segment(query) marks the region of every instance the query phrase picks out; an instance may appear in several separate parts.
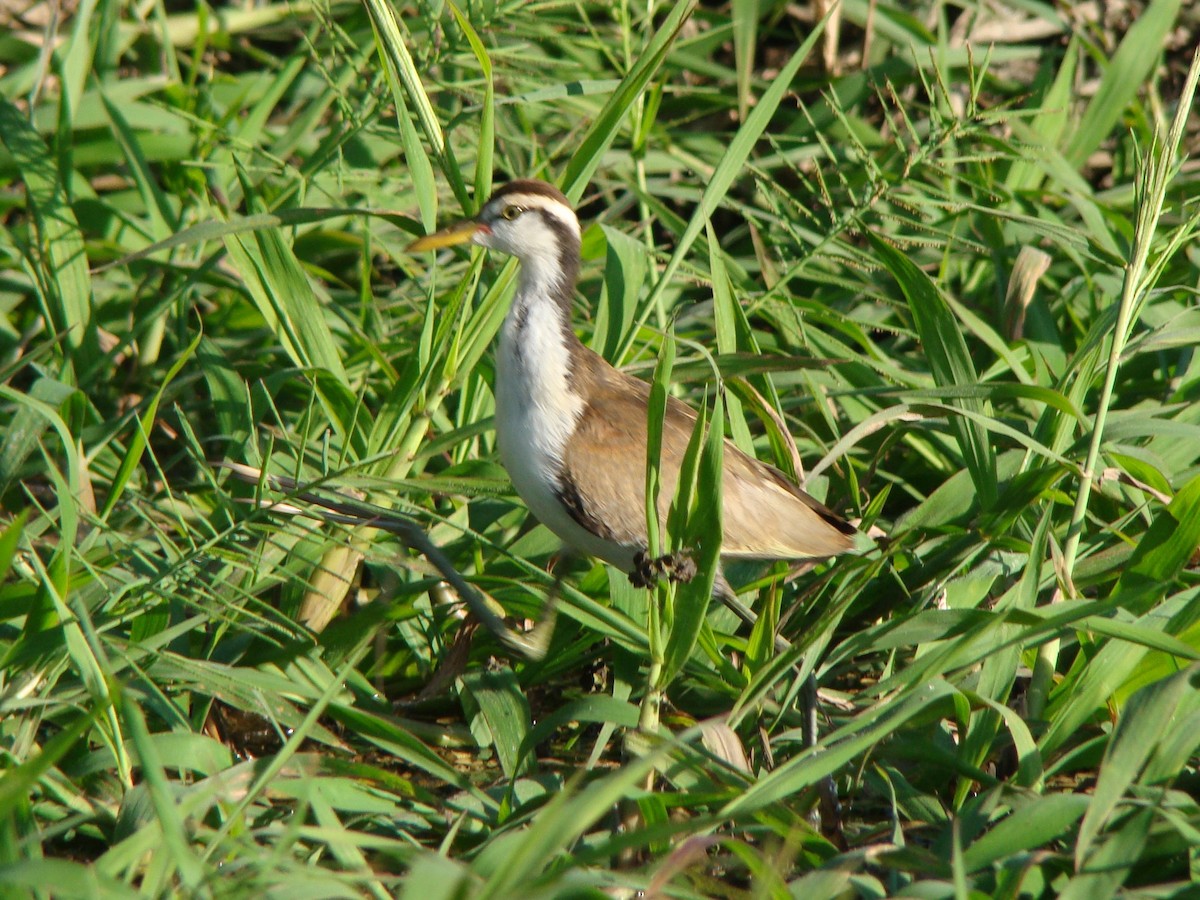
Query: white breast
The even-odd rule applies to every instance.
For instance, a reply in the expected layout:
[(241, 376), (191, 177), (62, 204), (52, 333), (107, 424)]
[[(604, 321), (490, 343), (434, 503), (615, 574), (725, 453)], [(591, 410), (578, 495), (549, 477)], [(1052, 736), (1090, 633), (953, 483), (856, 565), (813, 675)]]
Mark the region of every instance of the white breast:
[(497, 354), (496, 401), (496, 431), (501, 459), (516, 489), (535, 516), (569, 546), (628, 570), (632, 566), (631, 551), (597, 537), (578, 524), (557, 499), (564, 449), (584, 408), (581, 399), (569, 392), (570, 354), (564, 339), (561, 310), (552, 302), (526, 304), (519, 291), (502, 327)]

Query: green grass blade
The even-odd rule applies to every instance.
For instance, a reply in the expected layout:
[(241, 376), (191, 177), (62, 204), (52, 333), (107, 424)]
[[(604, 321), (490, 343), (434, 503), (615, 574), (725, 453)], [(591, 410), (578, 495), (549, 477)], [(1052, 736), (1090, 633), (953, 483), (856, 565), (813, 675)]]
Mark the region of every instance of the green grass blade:
[[(1168, 515), (1162, 517), (1146, 532), (1120, 578), (1110, 601), (1114, 607), (1136, 611), (1152, 610), (1142, 617), (1145, 623), (1160, 630), (1167, 624), (1153, 608), (1188, 564), (1200, 543), (1200, 477), (1196, 477), (1176, 495), (1168, 509)], [(1146, 655), (1147, 647), (1113, 640), (1096, 652), (1091, 665), (1059, 688), (1060, 701), (1047, 708), (1051, 724), (1040, 742), (1044, 753), (1051, 752), (1065, 741), (1110, 698)]]
[(647, 554), (654, 559), (664, 553), (660, 530), (665, 523), (660, 521), (658, 503), (661, 486), (661, 457), (664, 420), (675, 356), (675, 340), (669, 334), (660, 346), (658, 358), (650, 385), (647, 430), (645, 509), (647, 525)]
[(142, 711), (125, 693), (119, 696), (120, 716), (128, 728), (133, 747), (136, 751), (142, 775), (156, 813), (156, 819), (163, 838), (162, 852), (184, 887), (190, 892), (196, 890), (205, 876), (200, 861), (191, 849), (186, 827), (177, 805), (172, 786), (164, 770), (162, 761), (151, 739)]
[(1092, 854), (1083, 867), (1064, 887), (1058, 896), (1061, 900), (1104, 900), (1118, 895), (1118, 891), (1138, 862), (1150, 836), (1152, 822), (1156, 812), (1151, 806), (1136, 812)]
[[(485, 884), (479, 896), (501, 896), (517, 891), (543, 872), (547, 864), (574, 844), (577, 839), (601, 817), (608, 814), (615, 803), (625, 796), (665, 759), (670, 745), (666, 745), (629, 762), (616, 772), (581, 788), (569, 787), (556, 795), (505, 856), (503, 863)], [(681, 743), (694, 737), (694, 733), (685, 733), (674, 739), (674, 743)]]
[(44, 891), (47, 885), (53, 885), (56, 896), (64, 898), (77, 898), (91, 900), (127, 900), (138, 895), (125, 883), (98, 873), (92, 865), (63, 859), (44, 858), (27, 860), (0, 866), (0, 882), (15, 891), (24, 889), (30, 892), (24, 896), (34, 896)]
[(529, 705), (512, 670), (504, 669), (493, 672), (477, 671), (463, 675), (463, 686), (478, 707), (488, 726), (497, 755), (506, 777), (510, 779), (529, 773), (532, 769), (533, 757), (521, 755), (521, 748), (530, 732), (531, 718)]
[(565, 195), (574, 202), (579, 199), (600, 163), (604, 153), (612, 145), (629, 111), (650, 81), (658, 72), (694, 7), (694, 0), (676, 0), (634, 67), (622, 81), (617, 91), (613, 93), (580, 142), (578, 149), (572, 156), (560, 181), (560, 185)]
[(1086, 797), (1069, 794), (1050, 794), (1045, 796), (1032, 796), (1016, 803), (1016, 807), (1009, 815), (971, 844), (964, 853), (964, 867), (968, 873), (974, 873), (986, 867), (1020, 855), (1035, 848), (1046, 845), (1065, 836), (1086, 813), (1089, 805)]
[(295, 363), (302, 368), (323, 369), (348, 388), (349, 382), (337, 344), (327, 325), (324, 312), (292, 249), (277, 228), (261, 228), (249, 234), (232, 233), (225, 236), (225, 243), (249, 293), (262, 315), (276, 332)]
[[(792, 82), (825, 28), (823, 19), (810, 33), (757, 101), (742, 127), (735, 133), (707, 181), (702, 195), (671, 256), (643, 305), (643, 311), (638, 324), (644, 324), (650, 313), (658, 304), (695, 241), (737, 177), (742, 174), (747, 160), (789, 90)], [(632, 331), (624, 344), (619, 358), (626, 354), (632, 341)]]
[(759, 6), (758, 0), (736, 0), (731, 4), (732, 10), (738, 113), (744, 120), (749, 108), (752, 75), (755, 63)]
[(468, 19), (454, 2), (450, 2), (449, 7), (457, 23), (463, 32), (479, 65), (485, 81), (484, 95), (480, 113), (474, 191), (476, 202), (480, 204), (491, 194), (495, 128), (494, 123), (495, 103), (492, 65), (485, 46)]
[(89, 711), (75, 717), (69, 725), (60, 729), (48, 739), (37, 754), (6, 770), (4, 777), (0, 779), (0, 816), (6, 819), (33, 794), (38, 780), (55, 766), (93, 726), (101, 714), (101, 707), (94, 707)]
[(134, 430), (128, 449), (122, 459), (100, 514), (102, 520), (108, 517), (124, 492), (135, 470), (140, 464), (147, 445), (148, 437), (157, 418), (159, 405), (166, 390), (176, 377), (191, 360), (203, 337), (203, 333), (199, 332), (188, 347), (176, 358), (141, 416), (134, 419)]
[[(975, 385), (979, 380), (957, 321), (932, 281), (904, 255), (878, 236), (870, 234), (873, 249), (885, 267), (896, 280), (907, 300), (930, 367), (938, 384), (950, 387)], [(980, 504), (986, 511), (995, 504), (998, 489), (995, 454), (985, 429), (981, 423), (955, 418), (954, 427), (967, 469), (978, 492)], [(965, 399), (959, 402), (968, 411), (984, 414), (988, 412), (986, 405)]]
[(685, 517), (679, 541), (682, 547), (693, 553), (696, 575), (689, 581), (680, 585), (675, 595), (673, 616), (665, 647), (662, 680), (664, 686), (673, 681), (690, 658), (706, 617), (720, 561), (722, 526), (722, 482), (724, 442), (724, 412), (721, 394), (717, 393), (710, 418), (706, 423), (704, 416), (697, 420), (697, 431), (704, 427), (703, 439), (690, 506)]
[[(1194, 665), (1188, 669), (1151, 685), (1136, 693), (1129, 701), (1119, 721), (1100, 767), (1100, 775), (1091, 801), (1088, 805), (1075, 846), (1075, 861), (1078, 869), (1082, 869), (1100, 833), (1110, 822), (1119, 804), (1125, 797), (1131, 786), (1137, 783), (1150, 758), (1156, 753), (1162, 741), (1176, 731), (1180, 722), (1190, 720), (1200, 705), (1200, 697), (1195, 684), (1200, 665)], [(1200, 736), (1194, 736), (1194, 742), (1200, 742)]]
[(643, 243), (612, 227), (603, 225), (602, 229), (606, 239), (606, 251), (604, 275), (604, 292), (597, 306), (595, 327), (591, 346), (606, 358), (610, 358), (631, 327), (638, 305), (638, 301), (651, 261)]
[(32, 452), (37, 448), (44, 432), (53, 422), (50, 413), (56, 418), (60, 418), (63, 407), (76, 391), (74, 387), (50, 377), (41, 377), (36, 380), (26, 394), (31, 403), (17, 403), (17, 410), (8, 423), (0, 448), (0, 494), (6, 493)]
[(861, 715), (852, 727), (846, 727), (824, 738), (813, 752), (800, 754), (759, 779), (735, 799), (725, 805), (721, 811), (721, 816), (734, 816), (765, 808), (800, 790), (817, 784), (860, 754), (866, 752), (882, 739), (916, 716), (923, 714), (929, 704), (951, 696), (952, 690), (945, 682), (933, 681), (913, 690), (910, 696), (895, 699)]
[(1073, 166), (1080, 167), (1108, 136), (1134, 98), (1147, 77), (1159, 63), (1159, 51), (1167, 35), (1174, 26), (1180, 10), (1181, 0), (1152, 0), (1139, 15), (1125, 34), (1116, 52), (1105, 69), (1099, 86), (1077, 126), (1073, 130), (1065, 151), (1066, 158)]
[[(395, 75), (403, 89), (403, 94), (393, 93), (400, 117), (405, 118), (409, 109), (413, 110), (442, 173), (449, 183), (458, 202), (465, 209), (471, 208), (471, 202), (451, 145), (445, 137), (437, 116), (408, 47), (411, 37), (401, 25), (391, 5), (383, 0), (362, 0), (370, 18), (383, 63)], [(421, 155), (414, 153), (410, 155), (410, 164), (415, 164), (414, 158)], [(416, 150), (406, 140), (406, 150)]]
[(38, 273), (42, 297), (47, 306), (45, 311), (54, 329), (64, 335), (67, 344), (76, 355), (80, 370), (85, 372), (100, 354), (93, 315), (91, 283), (83, 238), (54, 156), (25, 116), (7, 99), (0, 97), (0, 140), (12, 156), (21, 173), (35, 225), (36, 252), (32, 260)]

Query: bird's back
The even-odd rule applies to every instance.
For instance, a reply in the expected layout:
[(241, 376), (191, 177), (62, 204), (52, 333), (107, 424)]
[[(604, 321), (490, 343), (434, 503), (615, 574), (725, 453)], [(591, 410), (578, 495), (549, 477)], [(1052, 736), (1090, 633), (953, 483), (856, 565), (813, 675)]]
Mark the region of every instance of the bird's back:
[[(572, 512), (578, 522), (591, 530), (601, 529), (607, 539), (628, 546), (645, 548), (645, 454), (613, 453), (615, 447), (647, 447), (647, 415), (650, 385), (615, 369), (595, 353), (579, 354), (572, 378), (587, 399), (576, 425), (575, 437), (564, 459), (564, 478), (587, 503)], [(764, 559), (800, 559), (829, 557), (851, 549), (854, 527), (793, 484), (777, 469), (748, 456), (726, 439), (724, 452), (722, 556), (729, 558)], [(663, 430), (659, 515), (663, 522), (678, 482), (679, 467), (696, 422), (696, 413), (678, 399), (668, 398)]]

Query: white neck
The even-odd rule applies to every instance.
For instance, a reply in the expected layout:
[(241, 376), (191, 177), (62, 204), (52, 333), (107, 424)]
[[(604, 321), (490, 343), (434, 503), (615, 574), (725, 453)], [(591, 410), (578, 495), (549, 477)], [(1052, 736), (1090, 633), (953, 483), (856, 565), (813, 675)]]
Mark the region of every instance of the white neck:
[(570, 392), (571, 353), (567, 333), (570, 326), (567, 313), (555, 296), (552, 266), (542, 267), (524, 262), (516, 293), (501, 328), (497, 357), (496, 397), (497, 403), (497, 426), (501, 443), (505, 443), (507, 426), (520, 420), (542, 435), (544, 448), (555, 463), (561, 460), (561, 452), (583, 407), (581, 401)]
[(496, 430), (501, 459), (518, 492), (538, 519), (576, 546), (603, 556), (602, 547), (591, 548), (591, 537), (571, 519), (558, 498), (563, 455), (584, 407), (584, 400), (571, 390), (571, 347), (566, 333), (568, 313), (539, 277), (546, 269), (525, 261), (515, 298), (502, 326), (496, 359)]
[[(572, 405), (568, 390), (571, 361), (570, 352), (570, 321), (567, 301), (559, 299), (574, 286), (560, 283), (564, 276), (556, 242), (533, 240), (522, 249), (517, 290), (501, 328), (498, 353), (496, 386), (498, 407), (505, 404), (564, 412)], [(577, 414), (560, 423), (569, 435)], [(548, 421), (552, 434), (562, 430)]]

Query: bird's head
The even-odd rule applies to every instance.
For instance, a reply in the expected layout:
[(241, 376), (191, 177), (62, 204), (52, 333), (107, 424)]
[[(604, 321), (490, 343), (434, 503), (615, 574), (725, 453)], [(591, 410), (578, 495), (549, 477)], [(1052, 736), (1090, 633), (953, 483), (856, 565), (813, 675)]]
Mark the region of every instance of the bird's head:
[(524, 262), (559, 261), (565, 255), (577, 260), (580, 242), (580, 226), (575, 213), (566, 197), (552, 185), (537, 180), (519, 180), (508, 183), (494, 192), (475, 218), (461, 221), (415, 241), (408, 247), (410, 251), (433, 250), (469, 242), (515, 256)]

